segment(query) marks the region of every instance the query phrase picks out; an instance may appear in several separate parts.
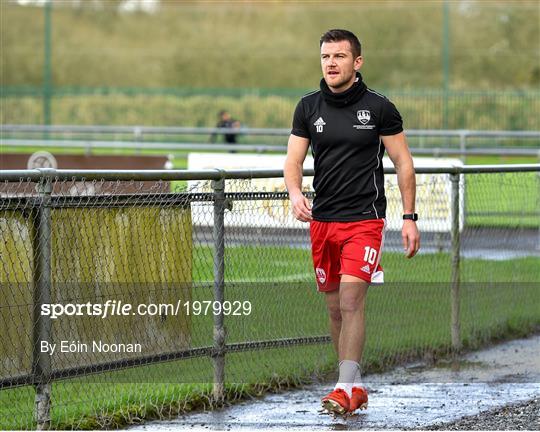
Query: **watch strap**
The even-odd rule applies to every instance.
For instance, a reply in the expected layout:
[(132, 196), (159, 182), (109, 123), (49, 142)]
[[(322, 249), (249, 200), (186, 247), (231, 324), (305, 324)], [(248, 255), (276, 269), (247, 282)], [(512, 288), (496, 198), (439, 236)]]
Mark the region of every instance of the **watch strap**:
[(411, 213), (407, 214), (403, 214), (403, 220), (410, 220), (417, 221), (418, 219), (418, 214), (416, 213)]

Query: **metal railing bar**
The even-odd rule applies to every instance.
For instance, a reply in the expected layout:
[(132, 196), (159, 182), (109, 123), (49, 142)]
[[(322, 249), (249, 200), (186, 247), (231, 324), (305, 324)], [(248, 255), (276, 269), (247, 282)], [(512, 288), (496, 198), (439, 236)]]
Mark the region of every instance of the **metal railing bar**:
[[(250, 169), (228, 170), (215, 169), (201, 170), (72, 170), (45, 168), (44, 169), (22, 170), (5, 170), (0, 172), (0, 181), (35, 181), (45, 178), (50, 178), (56, 180), (88, 180), (125, 181), (132, 180), (136, 181), (183, 180), (249, 179), (262, 178), (278, 178), (283, 177), (283, 169)], [(540, 172), (540, 164), (500, 164), (498, 165), (471, 165), (447, 167), (417, 167), (415, 170), (417, 174), (442, 174), (491, 173), (526, 172)], [(383, 169), (386, 174), (396, 174), (395, 167), (387, 167)], [(303, 176), (314, 176), (314, 169), (304, 169)]]
[[(4, 138), (0, 140), (1, 145), (8, 147), (19, 147), (55, 149), (82, 149), (88, 152), (98, 149), (107, 150), (158, 151), (173, 151), (177, 152), (200, 151), (224, 151), (229, 152), (233, 151), (254, 152), (258, 153), (271, 152), (286, 153), (287, 145), (251, 144), (192, 143), (183, 143), (124, 141), (60, 140), (26, 139), (18, 139)], [(528, 147), (508, 147), (470, 148), (465, 149), (445, 147), (429, 147), (425, 148), (409, 147), (413, 155), (466, 155), (536, 156), (540, 156), (540, 148)]]
[[(52, 382), (53, 381), (116, 371), (141, 366), (196, 357), (211, 356), (213, 353), (213, 346), (208, 346), (192, 349), (122, 360), (107, 362), (91, 365), (70, 368), (52, 371), (50, 377)], [(282, 347), (326, 343), (331, 341), (330, 336), (324, 336), (318, 336), (276, 339), (259, 341), (234, 343), (225, 345), (225, 352), (238, 352), (263, 349), (281, 348)], [(34, 384), (34, 378), (32, 374), (26, 374), (0, 379), (0, 389)]]
[[(13, 133), (17, 132), (40, 133), (87, 133), (131, 134), (136, 136), (152, 134), (192, 134), (196, 135), (213, 134), (253, 135), (274, 136), (288, 136), (291, 128), (249, 128), (245, 127), (237, 128), (195, 127), (177, 127), (159, 126), (155, 127), (145, 126), (116, 126), (94, 125), (90, 126), (70, 125), (28, 125), (6, 124), (0, 126), (0, 133)], [(425, 129), (409, 129), (404, 132), (409, 136), (456, 137), (466, 136), (474, 137), (540, 138), (540, 131), (504, 131), (457, 129), (451, 130)]]

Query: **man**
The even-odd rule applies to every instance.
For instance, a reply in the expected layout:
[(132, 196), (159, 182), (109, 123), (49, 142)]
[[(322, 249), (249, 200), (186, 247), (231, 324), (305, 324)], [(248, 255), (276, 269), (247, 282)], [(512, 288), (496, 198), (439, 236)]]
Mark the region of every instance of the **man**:
[[(240, 122), (232, 118), (229, 112), (225, 110), (221, 110), (218, 115), (219, 119), (218, 123), (216, 124), (216, 128), (223, 128), (238, 129), (240, 126)], [(232, 133), (230, 134), (224, 134), (225, 142), (231, 144), (235, 144), (237, 141), (237, 133)], [(211, 142), (215, 142), (217, 134), (212, 134), (211, 138)]]
[[(404, 215), (402, 237), (406, 258), (414, 257), (420, 246), (420, 238), (416, 223), (418, 217), (415, 213), (415, 174), (412, 160), (403, 131), (401, 116), (393, 104), (385, 97), (367, 88), (358, 72), (363, 63), (360, 42), (352, 32), (337, 29), (326, 32), (320, 40), (321, 63), (323, 75), (319, 91), (305, 95), (296, 106), (284, 170), (286, 183), (294, 215), (298, 220), (310, 223), (313, 263), (319, 291), (324, 293), (329, 315), (331, 336), (339, 359), (339, 378), (334, 390), (322, 399), (323, 408), (333, 413), (346, 414), (367, 406), (367, 391), (361, 384), (360, 364), (364, 343), (364, 308), (368, 285), (383, 281), (380, 259), (385, 223), (386, 199), (384, 193), (384, 185), (382, 159), (385, 149), (396, 168)], [(314, 159), (314, 182), (315, 197), (312, 207), (301, 191), (303, 163), (310, 143)]]

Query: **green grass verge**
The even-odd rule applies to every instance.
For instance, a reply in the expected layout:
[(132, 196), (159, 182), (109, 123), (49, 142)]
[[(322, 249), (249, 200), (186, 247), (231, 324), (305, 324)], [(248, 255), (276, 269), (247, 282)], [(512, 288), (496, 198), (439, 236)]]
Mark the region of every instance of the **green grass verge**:
[(528, 173), (482, 174), (473, 174), (465, 176), (465, 193), (466, 225), (470, 227), (476, 226), (481, 227), (535, 228), (540, 226), (540, 172), (532, 172)]
[[(383, 260), (387, 281), (386, 286), (370, 288), (367, 310), (367, 332), (369, 336), (364, 356), (364, 370), (374, 372), (427, 352), (443, 355), (449, 352), (450, 342), (450, 276), (450, 257), (446, 254), (422, 254), (408, 261), (400, 253), (385, 253)], [(143, 419), (169, 417), (178, 413), (210, 406), (208, 382), (212, 381), (212, 364), (209, 358), (197, 358), (135, 368), (97, 376), (57, 382), (53, 384), (53, 427), (86, 429), (119, 427)], [(226, 299), (251, 300), (253, 313), (248, 316), (227, 317), (228, 342), (327, 334), (324, 300), (314, 289), (309, 250), (274, 247), (232, 247), (226, 251), (227, 274)], [(462, 339), (465, 347), (477, 347), (493, 338), (525, 334), (540, 323), (537, 311), (539, 306), (540, 258), (522, 258), (504, 261), (463, 259), (461, 269), (461, 315)], [(334, 369), (335, 357), (330, 344), (227, 354), (226, 361), (229, 400), (233, 400), (265, 391), (294, 386), (310, 380), (314, 374), (324, 374)], [(4, 429), (33, 428), (33, 388), (23, 387), (0, 392), (0, 427)], [(200, 283), (193, 290), (193, 299), (212, 299), (212, 287), (202, 281), (212, 280), (212, 250), (206, 247), (196, 247), (194, 251), (193, 279)], [(212, 343), (212, 316), (199, 316), (192, 319), (192, 346), (203, 346)], [(291, 283), (276, 282), (278, 275)]]

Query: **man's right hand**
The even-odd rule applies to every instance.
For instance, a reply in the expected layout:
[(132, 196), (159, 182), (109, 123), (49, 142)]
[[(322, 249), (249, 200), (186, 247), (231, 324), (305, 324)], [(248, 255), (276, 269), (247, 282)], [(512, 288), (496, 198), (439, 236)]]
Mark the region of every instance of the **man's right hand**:
[(289, 196), (292, 204), (292, 209), (294, 217), (298, 220), (304, 222), (308, 222), (312, 220), (311, 207), (309, 200), (300, 192)]

